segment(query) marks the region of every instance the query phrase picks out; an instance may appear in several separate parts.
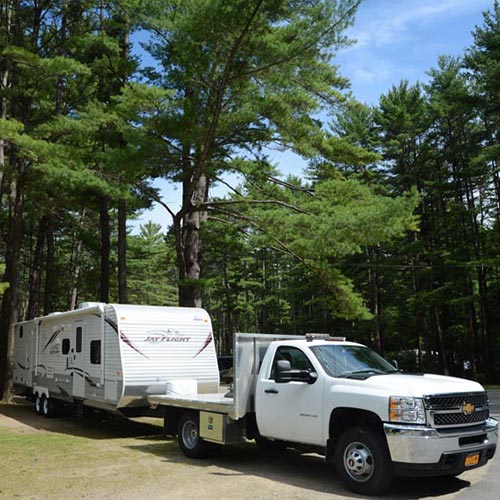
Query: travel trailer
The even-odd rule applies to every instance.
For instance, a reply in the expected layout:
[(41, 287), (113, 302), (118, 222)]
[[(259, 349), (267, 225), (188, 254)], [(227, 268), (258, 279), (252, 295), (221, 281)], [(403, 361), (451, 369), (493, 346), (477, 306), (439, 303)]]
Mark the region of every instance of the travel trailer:
[(215, 392), (219, 384), (219, 375), (210, 317), (204, 310), (192, 308), (162, 307), (92, 303), (83, 303), (77, 310), (53, 314), (17, 324), (15, 328), (14, 383), (17, 388), (28, 393), (34, 399), (37, 412), (47, 416), (55, 415), (62, 404), (73, 404), (80, 409), (86, 406), (128, 415), (137, 415), (149, 408), (148, 395), (164, 393), (169, 380), (187, 378), (197, 380), (199, 393)]

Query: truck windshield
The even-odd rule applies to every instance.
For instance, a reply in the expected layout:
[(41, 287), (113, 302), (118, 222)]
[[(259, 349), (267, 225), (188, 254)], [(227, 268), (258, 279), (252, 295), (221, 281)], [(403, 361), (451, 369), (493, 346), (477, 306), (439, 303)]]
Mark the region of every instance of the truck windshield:
[(374, 375), (394, 373), (398, 372), (398, 370), (374, 351), (367, 347), (355, 345), (322, 345), (318, 346), (312, 346), (311, 350), (329, 375), (333, 377), (359, 378), (364, 379)]

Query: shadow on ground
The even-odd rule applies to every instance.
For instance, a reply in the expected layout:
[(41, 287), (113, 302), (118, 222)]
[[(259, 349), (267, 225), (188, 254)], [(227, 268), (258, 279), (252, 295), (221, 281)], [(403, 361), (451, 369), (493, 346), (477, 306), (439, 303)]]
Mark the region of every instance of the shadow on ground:
[[(177, 449), (170, 445), (166, 447), (164, 442), (143, 444), (138, 444), (129, 447), (145, 453), (152, 454), (167, 462), (174, 463), (179, 462), (202, 468), (213, 466), (218, 469), (207, 473), (215, 477), (240, 475), (260, 477), (285, 484), (323, 493), (333, 494), (356, 499), (367, 497), (358, 495), (347, 490), (336, 474), (333, 467), (325, 463), (321, 456), (314, 454), (305, 454), (290, 449), (277, 453), (262, 452), (255, 444), (250, 442), (244, 445), (228, 447), (217, 456), (209, 459), (197, 460), (187, 458)], [(426, 497), (437, 497), (456, 493), (469, 487), (472, 483), (458, 478), (432, 478), (420, 479), (396, 478), (391, 488), (382, 498), (387, 499), (396, 499), (414, 500)]]
[(73, 416), (69, 410), (60, 417), (52, 418), (45, 418), (36, 414), (34, 410), (33, 405), (20, 398), (13, 405), (0, 405), (0, 418), (4, 416), (11, 420), (11, 425), (6, 420), (1, 427), (17, 429), (27, 428), (37, 431), (53, 432), (95, 439), (106, 439), (147, 436), (153, 438), (162, 439), (162, 421), (158, 419), (148, 419), (153, 422), (157, 421), (158, 425), (148, 422), (143, 422), (101, 412), (90, 411), (82, 417)]

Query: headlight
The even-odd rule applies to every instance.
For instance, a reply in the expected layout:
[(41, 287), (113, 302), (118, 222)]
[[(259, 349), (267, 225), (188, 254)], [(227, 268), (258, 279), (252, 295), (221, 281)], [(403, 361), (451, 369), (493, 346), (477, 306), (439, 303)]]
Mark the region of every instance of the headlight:
[(422, 399), (410, 397), (402, 397), (394, 396), (389, 398), (389, 420), (393, 422), (419, 424), (426, 424), (426, 419)]

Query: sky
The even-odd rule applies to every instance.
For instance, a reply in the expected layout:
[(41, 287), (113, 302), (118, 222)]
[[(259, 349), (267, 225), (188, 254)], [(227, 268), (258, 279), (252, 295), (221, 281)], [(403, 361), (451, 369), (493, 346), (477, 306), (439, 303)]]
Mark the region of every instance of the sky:
[[(357, 100), (369, 104), (377, 104), (380, 95), (387, 93), (391, 87), (406, 78), (411, 83), (427, 81), (426, 72), (436, 66), (440, 55), (461, 56), (473, 42), (472, 30), (483, 23), (483, 12), (493, 8), (493, 0), (365, 0), (359, 8), (354, 25), (347, 33), (356, 43), (338, 53), (334, 61), (339, 68), (341, 74), (350, 80), (352, 93)], [(132, 226), (133, 232), (137, 232), (139, 225), (150, 221), (161, 224), (164, 233), (172, 221), (163, 207), (156, 206), (150, 211), (144, 212)], [(292, 153), (274, 153), (273, 158), (281, 171), (300, 175), (306, 163)], [(166, 180), (159, 180), (154, 184), (161, 189), (163, 201), (174, 211), (178, 210), (181, 198), (180, 189), (168, 184)], [(218, 195), (224, 194), (219, 190)]]
[(426, 72), (437, 65), (439, 55), (461, 56), (473, 42), (472, 32), (475, 27), (483, 24), (483, 12), (493, 8), (493, 0), (366, 0), (359, 9), (355, 24), (349, 31), (350, 37), (357, 40), (356, 44), (340, 53), (336, 59), (342, 74), (350, 79), (353, 94), (360, 101), (371, 104), (376, 104), (380, 95), (387, 92), (393, 84), (397, 84), (403, 79), (408, 79), (411, 83), (426, 81)]

